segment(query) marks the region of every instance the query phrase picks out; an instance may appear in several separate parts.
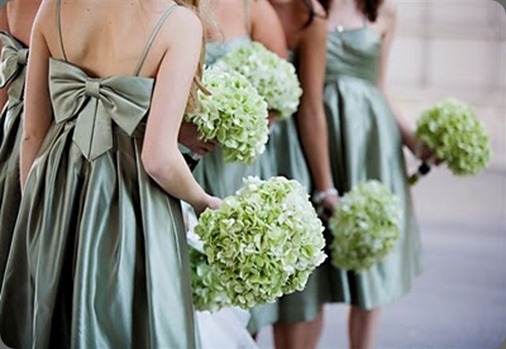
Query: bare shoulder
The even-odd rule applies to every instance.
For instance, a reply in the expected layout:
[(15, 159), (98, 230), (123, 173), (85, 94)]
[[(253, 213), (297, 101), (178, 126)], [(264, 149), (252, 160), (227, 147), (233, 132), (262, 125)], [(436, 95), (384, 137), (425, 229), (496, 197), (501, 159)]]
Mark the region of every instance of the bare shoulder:
[(312, 1), (313, 9), (314, 12), (316, 17), (318, 17), (325, 18), (326, 16), (327, 15), (325, 10), (319, 1), (315, 0), (310, 0)]
[(395, 18), (397, 14), (397, 6), (395, 1), (393, 0), (384, 0), (379, 10), (379, 16), (385, 18), (386, 20), (391, 19), (395, 19)]
[(185, 32), (191, 34), (197, 34), (202, 32), (202, 25), (201, 21), (195, 12), (183, 6), (178, 6), (174, 11), (171, 16), (171, 18), (169, 22), (178, 28), (178, 35), (180, 31)]
[(268, 13), (273, 13), (274, 9), (268, 0), (249, 0), (250, 5), (252, 9), (252, 14), (257, 17), (261, 18), (263, 14)]

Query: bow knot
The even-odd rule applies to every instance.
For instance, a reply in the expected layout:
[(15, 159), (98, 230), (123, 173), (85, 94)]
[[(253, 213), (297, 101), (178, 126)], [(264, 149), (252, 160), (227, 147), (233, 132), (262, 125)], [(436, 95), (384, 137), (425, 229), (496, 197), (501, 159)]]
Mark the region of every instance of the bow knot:
[(17, 61), (18, 65), (23, 66), (24, 66), (27, 64), (28, 58), (28, 49), (22, 49), (17, 52)]
[(85, 94), (90, 97), (98, 98), (100, 97), (100, 93), (101, 83), (100, 79), (92, 78), (87, 78), (85, 84)]
[(75, 120), (73, 135), (73, 142), (87, 160), (92, 161), (96, 159), (113, 147), (113, 130), (116, 126), (130, 136), (148, 112), (154, 80), (149, 78), (126, 76), (115, 76), (102, 79), (90, 78), (83, 70), (67, 62), (50, 59), (50, 92), (56, 124)]

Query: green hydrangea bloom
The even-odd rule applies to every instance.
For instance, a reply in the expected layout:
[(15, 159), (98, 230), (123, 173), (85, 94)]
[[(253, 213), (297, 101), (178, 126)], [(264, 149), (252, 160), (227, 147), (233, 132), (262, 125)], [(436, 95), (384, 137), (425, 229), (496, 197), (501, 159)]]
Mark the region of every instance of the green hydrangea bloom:
[(289, 117), (296, 112), (302, 91), (294, 66), (289, 62), (281, 58), (274, 53), (265, 48), (262, 44), (256, 42), (249, 44), (240, 46), (230, 52), (219, 60), (216, 64), (224, 69), (236, 71), (245, 76), (247, 80), (251, 82), (268, 104), (268, 108), (276, 112), (278, 120), (285, 119)]
[(200, 90), (198, 95), (200, 108), (196, 111), (186, 115), (184, 120), (196, 124), (200, 137), (206, 140), (215, 138), (222, 147), (225, 161), (249, 164), (253, 163), (257, 156), (264, 152), (268, 137), (267, 104), (252, 85), (241, 75), (233, 71), (227, 72), (213, 66), (206, 69), (203, 74), (202, 83), (212, 93), (208, 96)]
[(225, 289), (223, 285), (217, 277), (208, 263), (205, 254), (192, 247), (189, 247), (189, 253), (191, 273), (191, 281), (193, 296), (193, 302), (196, 310), (202, 311), (204, 310), (213, 311), (218, 310), (223, 307), (227, 306), (230, 302), (225, 292)]
[(340, 203), (329, 222), (329, 226), (333, 233), (334, 238), (331, 245), (332, 251), (332, 264), (338, 268), (348, 270), (365, 270), (385, 258), (395, 246), (399, 237), (399, 228), (402, 211), (398, 198), (387, 188), (376, 179), (358, 184), (342, 198)]
[(195, 230), (204, 243), (204, 251), (213, 270), (224, 286), (231, 305), (249, 309), (256, 305), (273, 301), (284, 294), (303, 289), (311, 272), (327, 258), (323, 251), (325, 243), (322, 233), (323, 226), (309, 200), (306, 191), (298, 182), (281, 177), (275, 177), (263, 182), (255, 177), (248, 177), (244, 182), (244, 186), (235, 195), (227, 197), (220, 208), (216, 210), (206, 210), (201, 216)]
[(491, 157), (491, 150), (489, 137), (482, 124), (475, 115), (474, 111), (467, 105), (456, 99), (446, 99), (424, 112), (418, 120), (416, 134), (424, 143), (435, 151), (438, 158), (445, 160), (448, 167), (454, 175), (474, 175), (481, 171), (489, 164)]

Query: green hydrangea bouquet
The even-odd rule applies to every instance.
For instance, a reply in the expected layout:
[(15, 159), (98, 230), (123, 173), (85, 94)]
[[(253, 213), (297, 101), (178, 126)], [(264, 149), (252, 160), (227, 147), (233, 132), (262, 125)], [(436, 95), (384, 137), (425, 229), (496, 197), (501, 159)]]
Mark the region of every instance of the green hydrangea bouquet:
[[(491, 150), (489, 137), (487, 133), (471, 107), (456, 99), (446, 99), (427, 110), (421, 115), (417, 122), (416, 134), (427, 146), (434, 150), (437, 158), (444, 160), (453, 174), (458, 175), (475, 175), (484, 169), (491, 160)], [(422, 164), (416, 173), (410, 177), (409, 181), (412, 185), (423, 175), (429, 171), (430, 165)]]
[(223, 149), (225, 161), (251, 164), (258, 156), (264, 152), (268, 137), (267, 104), (247, 79), (240, 74), (232, 71), (227, 72), (212, 65), (204, 71), (202, 83), (210, 91), (209, 95), (199, 91), (199, 110), (185, 115), (185, 120), (196, 125), (200, 136), (205, 140), (216, 139)]
[(206, 255), (190, 245), (189, 252), (191, 275), (191, 282), (193, 297), (193, 302), (196, 310), (203, 311), (203, 310), (214, 311), (229, 305), (230, 301), (227, 296), (223, 285), (216, 275), (207, 261)]
[(382, 260), (390, 253), (397, 243), (400, 232), (399, 228), (402, 211), (398, 198), (378, 180), (371, 180), (358, 184), (342, 198), (340, 203), (329, 222), (329, 227), (333, 234), (333, 240), (331, 244), (332, 256), (332, 264), (338, 268), (348, 270), (365, 270)]
[(278, 120), (284, 119), (289, 117), (296, 112), (302, 91), (294, 66), (267, 49), (260, 43), (255, 42), (247, 45), (241, 45), (227, 54), (216, 63), (221, 68), (238, 72), (244, 76), (252, 83), (267, 103), (269, 109), (275, 111)]
[(204, 243), (204, 252), (212, 269), (224, 288), (231, 305), (247, 309), (259, 304), (273, 301), (282, 295), (303, 289), (311, 272), (325, 260), (326, 256), (323, 250), (325, 243), (323, 236), (323, 226), (310, 202), (306, 191), (298, 182), (281, 177), (274, 177), (266, 181), (253, 177), (248, 177), (244, 182), (244, 186), (235, 195), (225, 198), (221, 207), (216, 210), (205, 210), (194, 230)]

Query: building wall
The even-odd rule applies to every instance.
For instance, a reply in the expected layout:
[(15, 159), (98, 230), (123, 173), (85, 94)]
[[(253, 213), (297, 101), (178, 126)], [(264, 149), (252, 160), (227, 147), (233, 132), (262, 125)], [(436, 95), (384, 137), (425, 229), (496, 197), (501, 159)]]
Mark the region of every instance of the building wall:
[(444, 97), (453, 96), (472, 104), (476, 109), (492, 136), (495, 153), (494, 162), (504, 168), (506, 163), (505, 137), (506, 95), (506, 13), (498, 2), (490, 0), (397, 0), (398, 10), (398, 27), (392, 49), (388, 75), (389, 86), (407, 117), (414, 122), (420, 111)]

